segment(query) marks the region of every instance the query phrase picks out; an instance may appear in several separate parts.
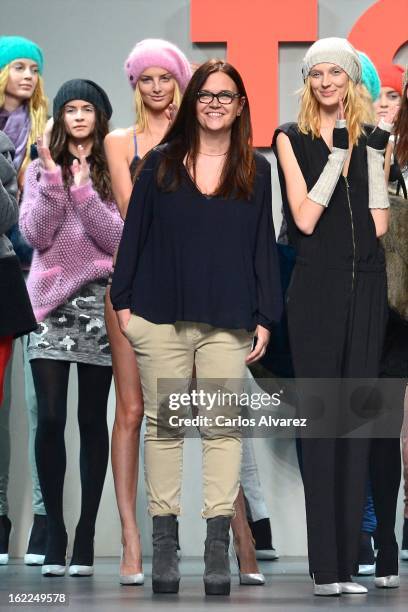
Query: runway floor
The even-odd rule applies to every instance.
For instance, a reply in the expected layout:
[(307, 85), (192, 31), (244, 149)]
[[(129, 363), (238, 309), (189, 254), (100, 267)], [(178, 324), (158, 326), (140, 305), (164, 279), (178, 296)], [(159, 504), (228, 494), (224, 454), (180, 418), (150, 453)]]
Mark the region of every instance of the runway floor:
[[(344, 595), (339, 598), (321, 598), (312, 595), (312, 584), (307, 575), (307, 564), (304, 558), (286, 557), (274, 562), (260, 562), (267, 579), (266, 585), (261, 587), (239, 586), (237, 570), (233, 569), (231, 597), (205, 597), (202, 583), (203, 561), (197, 558), (182, 558), (180, 566), (182, 576), (179, 595), (153, 595), (151, 589), (151, 564), (149, 559), (144, 562), (146, 577), (144, 586), (120, 586), (118, 582), (118, 558), (100, 558), (96, 560), (94, 577), (74, 578), (67, 576), (60, 578), (42, 578), (39, 567), (27, 567), (18, 559), (12, 559), (8, 566), (0, 566), (0, 612), (19, 609), (34, 610), (44, 609), (77, 612), (81, 611), (112, 612), (130, 610), (134, 612), (143, 612), (160, 610), (199, 612), (210, 610), (214, 612), (229, 610), (264, 612), (273, 609), (285, 612), (303, 610), (330, 610), (345, 609), (377, 611), (381, 610), (406, 611), (408, 604), (408, 562), (402, 562), (400, 571), (402, 579), (401, 588), (385, 590), (375, 588), (372, 576), (358, 579), (370, 589), (368, 595)], [(10, 594), (35, 593), (66, 594), (67, 605), (47, 604), (10, 604)]]

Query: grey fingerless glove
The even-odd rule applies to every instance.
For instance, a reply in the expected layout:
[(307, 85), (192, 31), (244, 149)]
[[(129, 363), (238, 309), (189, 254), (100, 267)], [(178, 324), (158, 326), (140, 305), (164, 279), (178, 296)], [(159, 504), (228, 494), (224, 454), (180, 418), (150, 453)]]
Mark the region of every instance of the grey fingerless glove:
[(384, 209), (389, 208), (388, 188), (385, 180), (384, 169), (384, 154), (391, 132), (392, 124), (388, 124), (381, 119), (378, 125), (368, 137), (367, 142), (368, 189), (369, 195), (369, 209)]
[(336, 124), (333, 133), (333, 149), (329, 156), (326, 164), (318, 180), (308, 194), (308, 198), (314, 202), (323, 206), (327, 207), (332, 196), (342, 171), (343, 167), (348, 155), (348, 148), (349, 144), (348, 133), (346, 126), (346, 119), (341, 120), (336, 120)]

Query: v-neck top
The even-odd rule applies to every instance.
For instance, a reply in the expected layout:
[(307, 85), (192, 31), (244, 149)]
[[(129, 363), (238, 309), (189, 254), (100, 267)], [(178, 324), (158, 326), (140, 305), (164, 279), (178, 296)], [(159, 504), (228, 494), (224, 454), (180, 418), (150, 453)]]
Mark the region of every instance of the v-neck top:
[(150, 153), (135, 183), (130, 201), (112, 283), (111, 300), (115, 310), (129, 308), (136, 314), (157, 324), (184, 321), (207, 323), (220, 328), (253, 330), (258, 323), (268, 328), (281, 317), (282, 304), (276, 243), (272, 216), (271, 171), (269, 162), (260, 154), (255, 153), (256, 175), (253, 192), (249, 200), (206, 196), (199, 191), (185, 169), (179, 188), (173, 192), (162, 191), (156, 184), (156, 171), (159, 162), (167, 147), (159, 146)]
[[(288, 202), (285, 178), (277, 156), (276, 143), (277, 135), (283, 131), (288, 137), (309, 192), (318, 180), (327, 162), (330, 150), (327, 144), (322, 137), (317, 138), (300, 132), (296, 123), (287, 123), (276, 129), (273, 139), (272, 146), (278, 161), (278, 171), (284, 211), (287, 222), (290, 242), (296, 249), (298, 261), (331, 268), (365, 270), (385, 270), (384, 253), (380, 242), (376, 236), (375, 224), (368, 206), (368, 177), (366, 143), (368, 137), (363, 133), (352, 150), (347, 177), (340, 176), (327, 208), (320, 217), (312, 234), (306, 235), (300, 231), (296, 225)], [(369, 133), (372, 128), (368, 125), (365, 131)]]

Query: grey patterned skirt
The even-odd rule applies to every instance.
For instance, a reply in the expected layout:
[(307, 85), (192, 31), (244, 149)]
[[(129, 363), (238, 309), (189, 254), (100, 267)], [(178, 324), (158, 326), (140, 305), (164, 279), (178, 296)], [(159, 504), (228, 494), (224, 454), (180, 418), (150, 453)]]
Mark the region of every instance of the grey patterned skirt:
[(49, 314), (38, 326), (37, 330), (29, 334), (28, 345), (28, 356), (29, 360), (40, 358), (85, 363), (96, 365), (111, 366), (111, 353), (104, 320), (104, 298), (107, 278), (89, 283), (83, 287), (65, 303)]

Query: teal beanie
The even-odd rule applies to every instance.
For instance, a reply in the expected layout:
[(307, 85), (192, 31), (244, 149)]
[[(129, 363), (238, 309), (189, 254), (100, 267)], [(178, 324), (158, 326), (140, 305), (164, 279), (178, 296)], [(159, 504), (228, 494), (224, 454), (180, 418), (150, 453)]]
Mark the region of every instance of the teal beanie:
[(43, 68), (43, 55), (42, 51), (38, 45), (26, 38), (18, 36), (4, 36), (0, 38), (0, 70), (5, 66), (16, 59), (27, 58), (32, 60), (38, 64), (40, 74), (42, 74)]
[(362, 83), (367, 89), (373, 101), (376, 101), (380, 94), (381, 85), (379, 76), (376, 68), (373, 63), (365, 53), (358, 51), (360, 62), (362, 66)]

